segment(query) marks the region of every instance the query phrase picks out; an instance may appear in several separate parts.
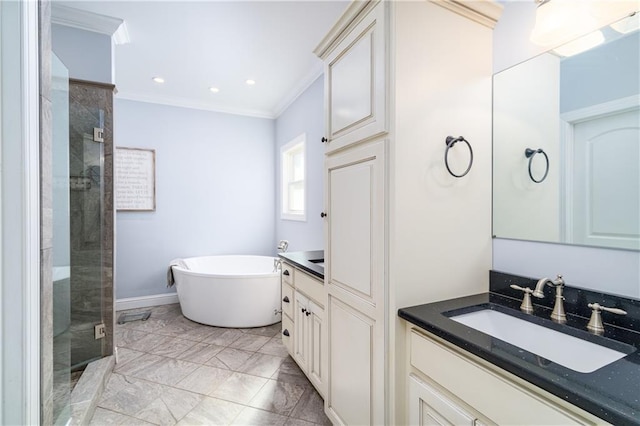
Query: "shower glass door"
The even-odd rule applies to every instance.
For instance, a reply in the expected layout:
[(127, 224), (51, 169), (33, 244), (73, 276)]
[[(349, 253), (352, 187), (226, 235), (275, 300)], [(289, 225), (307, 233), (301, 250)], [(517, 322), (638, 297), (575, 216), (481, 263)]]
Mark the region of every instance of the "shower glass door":
[(70, 85), (69, 158), (70, 220), (71, 310), (71, 371), (84, 369), (86, 364), (103, 356), (103, 345), (104, 339), (99, 337), (99, 329), (103, 322), (103, 252), (104, 194), (104, 150), (102, 140), (105, 116), (104, 111), (96, 106), (88, 85), (76, 84), (72, 81)]

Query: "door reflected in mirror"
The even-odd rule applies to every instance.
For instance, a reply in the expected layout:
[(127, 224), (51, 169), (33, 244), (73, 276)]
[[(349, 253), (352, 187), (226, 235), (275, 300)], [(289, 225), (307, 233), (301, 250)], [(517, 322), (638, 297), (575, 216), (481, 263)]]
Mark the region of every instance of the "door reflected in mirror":
[(640, 48), (639, 13), (599, 30), (604, 40), (601, 44), (571, 56), (561, 55), (574, 51), (560, 48), (543, 54), (494, 75), (493, 136), (494, 140), (493, 203), (493, 231), (495, 237), (636, 250), (640, 250)]

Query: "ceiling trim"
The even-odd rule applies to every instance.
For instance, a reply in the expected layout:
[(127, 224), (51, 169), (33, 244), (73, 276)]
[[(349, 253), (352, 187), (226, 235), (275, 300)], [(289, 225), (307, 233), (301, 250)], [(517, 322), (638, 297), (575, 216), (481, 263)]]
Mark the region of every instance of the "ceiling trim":
[(171, 106), (208, 111), (259, 118), (274, 119), (278, 118), (271, 111), (255, 110), (250, 109), (222, 107), (182, 98), (173, 97), (151, 96), (143, 94), (125, 91), (119, 91), (114, 97), (120, 99)]
[(107, 35), (111, 37), (115, 44), (128, 44), (130, 40), (126, 24), (122, 19), (94, 13), (54, 3), (52, 5), (51, 22), (57, 24), (79, 29)]
[(282, 99), (276, 106), (274, 109), (274, 113), (275, 117), (278, 117), (285, 112), (287, 108), (297, 100), (299, 96), (315, 82), (323, 73), (324, 69), (322, 62), (318, 62), (305, 77), (302, 78)]
[(503, 11), (503, 5), (493, 0), (476, 0), (472, 2), (464, 0), (429, 0), (429, 1), (468, 18), (485, 26), (493, 29), (496, 25)]

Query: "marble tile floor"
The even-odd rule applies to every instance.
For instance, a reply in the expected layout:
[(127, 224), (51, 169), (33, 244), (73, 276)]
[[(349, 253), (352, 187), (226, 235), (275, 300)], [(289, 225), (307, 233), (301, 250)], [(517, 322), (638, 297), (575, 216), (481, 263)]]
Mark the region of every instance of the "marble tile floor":
[(132, 312), (151, 310), (151, 317), (146, 321), (135, 321), (116, 326), (115, 336), (118, 349), (118, 362), (107, 384), (90, 424), (95, 425), (251, 425), (331, 425), (323, 410), (323, 400), (287, 352), (280, 339), (281, 323), (266, 327), (249, 329), (231, 329), (206, 326), (187, 320), (181, 312), (178, 304), (127, 311)]

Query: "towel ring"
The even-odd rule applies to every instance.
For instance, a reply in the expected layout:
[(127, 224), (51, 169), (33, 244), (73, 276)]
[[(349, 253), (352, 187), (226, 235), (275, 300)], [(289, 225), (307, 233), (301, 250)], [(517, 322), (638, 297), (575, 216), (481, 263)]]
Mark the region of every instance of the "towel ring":
[[(470, 170), (472, 166), (473, 162), (473, 151), (471, 146), (468, 141), (461, 136), (455, 138), (451, 136), (447, 136), (446, 141), (447, 148), (444, 155), (445, 165), (449, 173), (456, 178), (460, 178), (465, 176)], [(458, 142), (463, 142), (467, 144), (470, 154), (470, 160), (467, 168), (462, 174), (458, 175), (453, 172), (450, 167), (448, 161), (448, 156), (449, 150)]]
[[(548, 174), (550, 165), (548, 156), (542, 148), (535, 150), (526, 147), (525, 152), (525, 158), (529, 158), (528, 171), (531, 180), (536, 183), (540, 183), (544, 181)], [(546, 168), (544, 174), (540, 180), (536, 180), (533, 176), (531, 168), (532, 166), (532, 161), (536, 154), (540, 153), (544, 155), (546, 162)]]

